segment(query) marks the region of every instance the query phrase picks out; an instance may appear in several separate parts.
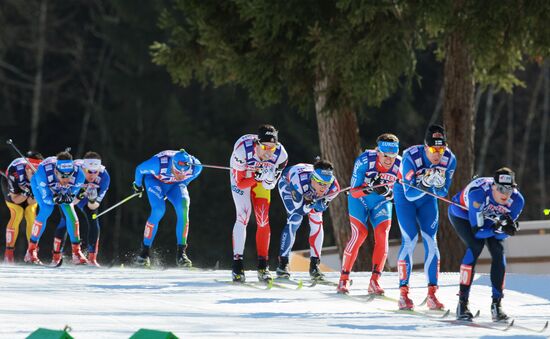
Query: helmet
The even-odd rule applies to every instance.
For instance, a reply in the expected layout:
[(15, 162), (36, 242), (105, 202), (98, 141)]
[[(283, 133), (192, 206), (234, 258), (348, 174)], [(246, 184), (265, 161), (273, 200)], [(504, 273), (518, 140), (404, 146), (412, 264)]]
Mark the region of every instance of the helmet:
[(180, 151), (175, 154), (174, 155), (172, 159), (172, 165), (175, 170), (179, 172), (184, 172), (188, 171), (191, 167), (190, 165), (191, 159), (189, 155), (185, 150), (181, 149)]

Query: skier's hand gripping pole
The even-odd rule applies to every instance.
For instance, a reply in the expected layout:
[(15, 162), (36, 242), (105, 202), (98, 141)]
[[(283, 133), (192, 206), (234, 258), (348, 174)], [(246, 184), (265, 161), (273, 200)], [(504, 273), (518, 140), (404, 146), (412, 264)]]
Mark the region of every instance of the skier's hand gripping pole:
[(137, 196), (139, 196), (143, 193), (139, 192), (141, 193), (134, 193), (131, 195), (125, 198), (119, 202), (100, 213), (98, 214), (92, 214), (92, 219), (96, 219), (101, 216), (112, 210), (121, 205), (136, 197)]

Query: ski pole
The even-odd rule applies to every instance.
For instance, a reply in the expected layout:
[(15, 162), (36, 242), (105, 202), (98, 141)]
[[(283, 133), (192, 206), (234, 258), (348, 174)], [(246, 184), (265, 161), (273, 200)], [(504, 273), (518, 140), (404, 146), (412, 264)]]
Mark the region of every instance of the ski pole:
[(24, 159), (34, 172), (38, 171), (37, 170), (32, 163), (28, 161), (28, 160), (20, 151), (15, 145), (12, 140), (13, 139), (8, 139), (6, 142), (6, 144), (10, 145), (20, 156), (21, 157)]
[(143, 193), (141, 192), (137, 193), (135, 193), (125, 198), (116, 204), (110, 207), (102, 212), (98, 214), (92, 214), (92, 219), (94, 219), (94, 220), (110, 211), (119, 206), (123, 204), (137, 196), (139, 196)]
[(467, 207), (460, 204), (454, 202), (446, 198), (442, 197), (423, 189), (413, 185), (411, 185), (401, 180), (398, 182), (406, 186), (413, 188), (429, 195), (445, 202), (463, 209), (466, 211), (468, 211)]
[(450, 204), (458, 207), (466, 211), (469, 211), (468, 207), (462, 205), (454, 202), (450, 200), (443, 197), (438, 196), (435, 194), (420, 188), (413, 185), (411, 185), (401, 180), (399, 182), (404, 185), (415, 189), (423, 192), (438, 199)]
[(387, 185), (392, 185), (395, 183), (393, 182), (386, 182), (388, 183), (384, 183), (376, 185), (375, 185), (368, 187), (359, 187), (351, 188), (350, 186), (350, 193), (355, 193), (353, 192), (361, 191), (365, 189), (372, 189), (380, 187), (389, 186)]

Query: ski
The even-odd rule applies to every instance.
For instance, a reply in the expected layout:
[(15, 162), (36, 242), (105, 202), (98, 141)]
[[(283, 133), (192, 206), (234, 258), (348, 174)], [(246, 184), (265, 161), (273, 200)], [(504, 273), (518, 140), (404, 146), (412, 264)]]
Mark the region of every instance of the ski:
[(364, 303), (368, 302), (369, 295), (363, 295), (339, 293), (324, 293), (324, 294), (329, 296), (338, 298), (342, 298), (358, 302)]
[(323, 285), (327, 286), (338, 287), (338, 283), (327, 280), (310, 280), (311, 285), (310, 286), (310, 287), (314, 287), (316, 285)]
[[(295, 286), (295, 289), (300, 289), (304, 286), (302, 280), (296, 280), (289, 278), (282, 278), (278, 277), (273, 280), (273, 282), (274, 286), (281, 285), (284, 287), (282, 288), (288, 288), (288, 286), (283, 286), (286, 284)], [(307, 287), (311, 287), (312, 286), (306, 285)]]
[(273, 285), (272, 281), (266, 282), (268, 283), (260, 282), (236, 282), (231, 280), (227, 280), (215, 279), (216, 282), (228, 284), (238, 286), (242, 286), (263, 290), (270, 290), (273, 286)]
[(538, 333), (542, 333), (546, 331), (548, 329), (549, 323), (550, 322), (546, 321), (542, 328), (538, 329), (537, 328), (529, 327), (517, 324), (514, 320), (513, 322), (513, 326), (511, 327), (515, 328), (531, 332)]
[(42, 267), (51, 268), (57, 268), (62, 266), (63, 262), (63, 257), (60, 261), (54, 264), (45, 264), (41, 262), (38, 264), (37, 265)]
[(495, 330), (502, 331), (507, 331), (514, 327), (514, 320), (506, 323), (490, 322), (479, 322), (451, 319), (441, 319), (436, 321), (444, 322), (448, 324), (466, 326), (478, 328), (482, 328)]

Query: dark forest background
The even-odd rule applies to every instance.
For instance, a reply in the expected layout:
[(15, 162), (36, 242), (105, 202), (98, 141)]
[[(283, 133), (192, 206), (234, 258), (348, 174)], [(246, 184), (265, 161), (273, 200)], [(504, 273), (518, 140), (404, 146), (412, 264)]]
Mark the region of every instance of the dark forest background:
[[(49, 157), (70, 146), (76, 159), (89, 150), (99, 152), (112, 178), (111, 187), (101, 207), (106, 208), (132, 193), (131, 186), (135, 166), (161, 150), (184, 148), (204, 163), (227, 166), (234, 142), (243, 134), (255, 132), (260, 123), (270, 123), (278, 127), (280, 139), (289, 153), (289, 165), (312, 161), (320, 152), (315, 111), (299, 111), (284, 100), (273, 106), (258, 107), (242, 87), (205, 85), (194, 82), (184, 88), (174, 85), (165, 68), (153, 64), (149, 46), (167, 38), (158, 25), (159, 16), (168, 1), (38, 1), (4, 0), (0, 5), (0, 139), (11, 139), (23, 151), (34, 149)], [(546, 176), (549, 160), (547, 144), (549, 79), (547, 66), (539, 60), (526, 60), (524, 69), (515, 75), (526, 84), (506, 93), (489, 86), (476, 88), (476, 174), (491, 175), (494, 170), (506, 164), (518, 172), (518, 182), (527, 202), (521, 220), (543, 219), (542, 209), (549, 207)], [(358, 113), (362, 149), (373, 147), (376, 137), (383, 132), (393, 132), (400, 138), (402, 149), (422, 142), (425, 129), (431, 122), (441, 122), (443, 66), (429, 47), (417, 53), (416, 80), (411, 83), (404, 81), (398, 90), (378, 107), (363, 105)], [(235, 216), (229, 185), (229, 175), (225, 170), (205, 169), (202, 175), (189, 186), (191, 198), (189, 244), (188, 253), (196, 266), (212, 268), (218, 261), (221, 267), (229, 267), (232, 258), (231, 234)], [(139, 250), (149, 209), (147, 198), (133, 200), (101, 218), (100, 263), (126, 262)], [(157, 258), (171, 265), (175, 257), (175, 213), (168, 207), (154, 243)], [(277, 191), (273, 191), (270, 215), (272, 233), (270, 254), (274, 265), (280, 236), (286, 216)], [(58, 215), (54, 212), (40, 243), (40, 257), (49, 258)], [(250, 220), (245, 258), (252, 261), (255, 257), (255, 223)], [(5, 250), (4, 230), (10, 214), (3, 203), (0, 207), (0, 251)], [(0, 146), (0, 169), (4, 169), (17, 155), (8, 145)], [(306, 224), (299, 231), (294, 249), (308, 249)], [(330, 219), (325, 217), (325, 246), (334, 245)], [(17, 258), (22, 258), (26, 245), (21, 232), (17, 245)], [(394, 218), (392, 237), (399, 237), (398, 225)], [(85, 222), (81, 217), (81, 235), (85, 234)]]

